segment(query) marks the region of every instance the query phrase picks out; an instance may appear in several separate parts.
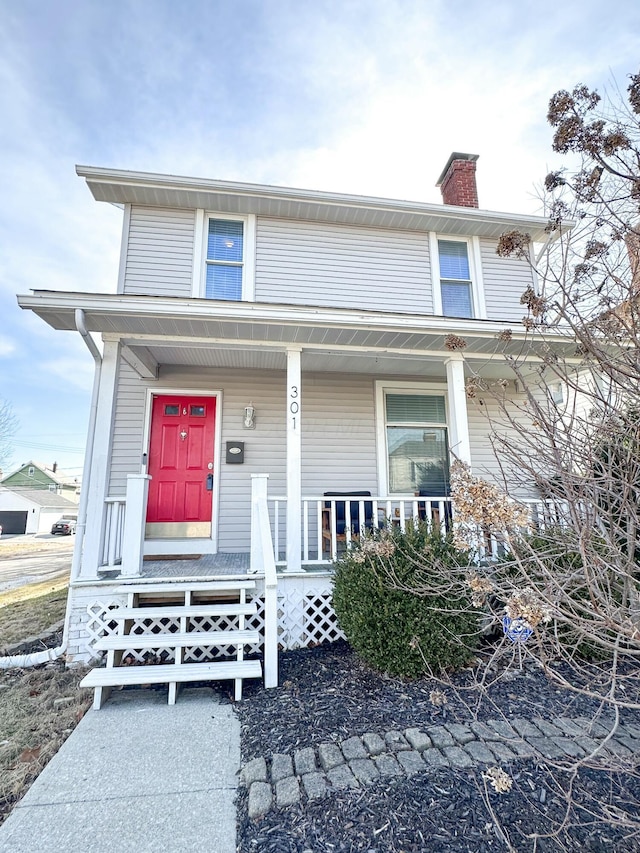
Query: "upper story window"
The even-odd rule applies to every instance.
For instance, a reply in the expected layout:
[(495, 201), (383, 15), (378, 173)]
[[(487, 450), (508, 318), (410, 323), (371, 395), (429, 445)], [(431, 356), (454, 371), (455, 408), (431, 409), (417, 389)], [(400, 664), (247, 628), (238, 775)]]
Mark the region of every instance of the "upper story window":
[(192, 292), (194, 296), (213, 300), (250, 301), (254, 299), (255, 285), (256, 215), (217, 214), (199, 209), (196, 213), (196, 234), (192, 284)]
[(209, 218), (208, 223), (206, 260), (205, 298), (227, 300), (241, 300), (243, 289), (244, 247), (244, 221)]
[(472, 284), (467, 241), (438, 239), (438, 250), (440, 273), (440, 289), (442, 309), (442, 314), (449, 317), (470, 318), (474, 317), (472, 290)]

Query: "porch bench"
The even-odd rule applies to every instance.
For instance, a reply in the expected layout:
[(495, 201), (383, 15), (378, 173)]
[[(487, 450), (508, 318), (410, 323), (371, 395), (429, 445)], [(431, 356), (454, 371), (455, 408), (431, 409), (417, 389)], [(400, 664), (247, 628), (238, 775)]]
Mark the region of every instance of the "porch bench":
[(245, 660), (186, 664), (182, 663), (99, 668), (91, 670), (81, 682), (80, 687), (94, 687), (94, 709), (99, 709), (108, 696), (111, 687), (157, 684), (165, 683), (169, 685), (169, 705), (175, 704), (178, 684), (197, 681), (232, 680), (237, 681), (246, 678), (258, 678), (262, 676), (262, 666), (259, 660)]

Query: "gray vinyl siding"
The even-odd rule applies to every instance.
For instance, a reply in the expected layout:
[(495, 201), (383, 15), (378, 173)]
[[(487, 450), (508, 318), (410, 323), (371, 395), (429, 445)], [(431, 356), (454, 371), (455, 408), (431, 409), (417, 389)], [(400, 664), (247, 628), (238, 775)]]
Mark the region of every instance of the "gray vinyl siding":
[(121, 357), (119, 365), (113, 428), (112, 447), (108, 494), (114, 497), (124, 496), (126, 492), (126, 475), (141, 473), (142, 455), (145, 451), (143, 444), (146, 395), (147, 382), (140, 379), (133, 369)]
[[(114, 426), (114, 435), (109, 492), (112, 496), (125, 495), (126, 474), (139, 472), (143, 447), (146, 389), (152, 387), (161, 393), (163, 388), (211, 391), (222, 391), (222, 452), (227, 440), (245, 441), (245, 461), (243, 465), (227, 465), (221, 452), (219, 520), (219, 551), (224, 552), (248, 551), (250, 540), (250, 515), (251, 473), (269, 473), (268, 491), (272, 495), (286, 495), (285, 373), (276, 371), (210, 370), (202, 371), (163, 367), (158, 383), (141, 380), (124, 361), (121, 366)], [(330, 490), (377, 490), (373, 380), (369, 377), (355, 377), (327, 374), (306, 374), (303, 381), (303, 484), (303, 495), (318, 495)], [(243, 409), (250, 401), (256, 409), (256, 430), (244, 430), (242, 426)]]
[(315, 305), (348, 308), (369, 308), (425, 314), (433, 313), (428, 234), (259, 217), (257, 223), (256, 268), (256, 301), (263, 302)]
[[(428, 234), (352, 226), (258, 217), (256, 228), (255, 300), (259, 302), (318, 305), (327, 307), (366, 308), (428, 315), (433, 313), (432, 283)], [(132, 206), (130, 214), (123, 288), (126, 294), (190, 297), (192, 292), (195, 227), (195, 211), (137, 206)], [(524, 312), (519, 300), (522, 293), (532, 282), (531, 270), (525, 261), (497, 256), (495, 240), (480, 240), (481, 257), (487, 314), (490, 320), (519, 321)]]
[(490, 320), (501, 320), (519, 322), (526, 313), (526, 309), (520, 304), (520, 298), (527, 287), (533, 284), (532, 271), (527, 261), (514, 258), (501, 258), (496, 253), (497, 242), (489, 240), (480, 240), (480, 252), (481, 256), (487, 317)]
[[(247, 552), (250, 545), (250, 501), (252, 473), (269, 473), (268, 491), (271, 496), (284, 496), (286, 492), (285, 372), (264, 370), (163, 368), (157, 384), (140, 379), (126, 363), (121, 362), (115, 417), (109, 493), (113, 497), (125, 495), (127, 474), (139, 472), (143, 451), (146, 391), (149, 386), (160, 394), (167, 388), (222, 392), (222, 422), (218, 543), (220, 552)], [(302, 496), (321, 497), (325, 491), (353, 491), (368, 490), (375, 496), (378, 492), (375, 409), (375, 376), (323, 373), (304, 373), (302, 388)], [(489, 442), (490, 425), (487, 414), (494, 420), (498, 414), (497, 405), (488, 397), (480, 407), (477, 400), (470, 400), (468, 409), (473, 471), (502, 483), (502, 474)], [(224, 460), (225, 441), (237, 440), (245, 442), (245, 462), (241, 465), (228, 465)], [(243, 409), (250, 401), (256, 410), (256, 429), (247, 431), (242, 426)], [(282, 522), (285, 511), (283, 503), (280, 509)]]
[[(500, 463), (493, 449), (490, 439), (492, 431), (508, 437), (511, 444), (516, 445), (522, 438), (513, 426), (509, 426), (506, 422), (505, 415), (501, 413), (499, 402), (489, 394), (481, 398), (482, 404), (479, 399), (472, 399), (467, 401), (471, 451), (472, 473), (494, 482), (501, 488), (509, 492), (512, 496), (521, 498), (537, 496), (533, 487), (516, 488), (515, 483), (522, 479), (518, 476), (513, 477), (506, 460)], [(512, 394), (512, 413), (515, 418), (527, 418), (526, 412), (519, 413), (518, 409), (525, 407), (526, 398), (524, 394)]]
[(326, 491), (352, 491), (369, 490), (374, 496), (378, 489), (376, 454), (376, 436), (374, 406), (374, 381), (372, 377), (323, 373), (303, 375), (303, 413), (302, 424), (303, 494), (320, 497)]
[(131, 210), (124, 281), (124, 292), (128, 294), (186, 297), (190, 297), (192, 292), (192, 271), (194, 251), (195, 211), (133, 206)]

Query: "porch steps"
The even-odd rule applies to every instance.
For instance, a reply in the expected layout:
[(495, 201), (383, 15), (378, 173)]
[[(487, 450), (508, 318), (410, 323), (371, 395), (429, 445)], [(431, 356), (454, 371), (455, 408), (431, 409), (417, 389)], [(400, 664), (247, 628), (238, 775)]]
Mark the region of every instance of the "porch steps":
[(251, 630), (235, 631), (203, 632), (137, 634), (131, 635), (117, 635), (102, 638), (94, 644), (94, 649), (107, 651), (112, 650), (124, 650), (134, 648), (139, 650), (148, 649), (166, 648), (170, 647), (176, 649), (196, 646), (217, 646), (258, 643), (260, 638), (259, 632)]
[[(123, 585), (116, 591), (127, 596), (127, 604), (111, 611), (108, 617), (118, 624), (117, 633), (99, 639), (95, 645), (96, 650), (107, 652), (106, 666), (91, 670), (81, 682), (81, 686), (94, 688), (94, 708), (99, 709), (107, 698), (112, 687), (133, 685), (168, 684), (168, 703), (174, 705), (180, 684), (191, 681), (233, 680), (235, 684), (235, 698), (238, 702), (242, 696), (242, 682), (244, 678), (262, 677), (262, 663), (257, 660), (244, 660), (244, 646), (260, 642), (259, 631), (245, 629), (245, 617), (257, 613), (256, 603), (246, 601), (246, 591), (255, 588), (255, 581), (228, 581), (157, 582)], [(184, 650), (188, 648), (223, 648), (236, 647), (235, 660), (193, 663), (184, 661)], [(123, 665), (123, 651), (140, 652), (153, 649), (171, 649), (174, 655), (174, 663)], [(216, 630), (203, 630), (191, 620), (207, 617), (223, 617), (236, 623), (238, 628), (227, 627)], [(148, 620), (154, 623), (141, 631), (138, 625), (133, 633), (133, 625), (141, 620)]]

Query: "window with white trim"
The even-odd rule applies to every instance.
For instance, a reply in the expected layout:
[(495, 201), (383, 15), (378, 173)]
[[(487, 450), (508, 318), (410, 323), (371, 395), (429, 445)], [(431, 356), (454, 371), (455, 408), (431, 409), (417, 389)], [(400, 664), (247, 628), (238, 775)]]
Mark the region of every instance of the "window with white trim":
[(557, 382), (549, 384), (549, 393), (552, 400), (554, 404), (559, 405), (564, 404), (564, 388), (562, 382)]
[(245, 225), (244, 220), (214, 218), (209, 216), (206, 227), (205, 297), (209, 299), (230, 300), (240, 301), (243, 296)]
[(437, 239), (438, 247), (442, 312), (443, 316), (465, 318), (472, 318), (474, 314), (472, 290), (473, 290), (469, 257), (469, 247), (466, 241), (443, 239)]
[(448, 496), (450, 491), (449, 478), (449, 460), (445, 400), (444, 395), (433, 394), (385, 392), (385, 430), (389, 494), (419, 494), (432, 498)]

